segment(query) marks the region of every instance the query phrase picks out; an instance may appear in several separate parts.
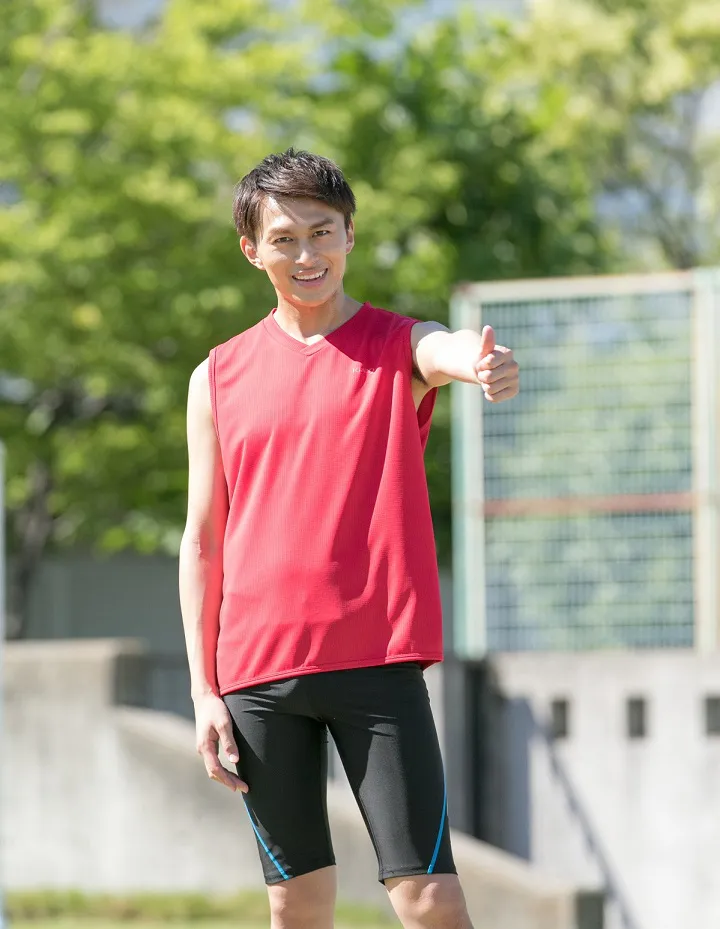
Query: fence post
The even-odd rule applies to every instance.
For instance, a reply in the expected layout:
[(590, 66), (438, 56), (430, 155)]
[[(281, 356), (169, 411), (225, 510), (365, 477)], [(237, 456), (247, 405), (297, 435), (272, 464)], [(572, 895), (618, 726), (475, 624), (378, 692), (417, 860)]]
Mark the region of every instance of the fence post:
[[(481, 659), (487, 650), (485, 570), (484, 501), (483, 433), (482, 417), (484, 392), (477, 386), (452, 381), (452, 419), (453, 583), (453, 631), (454, 651), (459, 657)], [(479, 301), (459, 290), (452, 297), (450, 317), (452, 330), (471, 329), (480, 332), (482, 327), (481, 307)]]
[[(5, 696), (4, 673), (5, 636), (5, 574), (6, 568), (5, 545), (5, 450), (4, 445), (0, 441), (0, 765), (4, 752), (4, 704)], [(5, 918), (4, 892), (3, 894), (4, 878), (0, 861), (0, 929), (7, 926)], [(1, 817), (4, 802), (1, 787), (3, 781), (2, 772), (0, 769), (0, 815)], [(0, 827), (0, 835), (3, 833)]]
[(713, 270), (700, 270), (694, 273), (692, 395), (693, 399), (692, 422), (693, 447), (694, 539), (695, 646), (698, 651), (708, 654), (720, 648), (720, 510), (720, 272)]

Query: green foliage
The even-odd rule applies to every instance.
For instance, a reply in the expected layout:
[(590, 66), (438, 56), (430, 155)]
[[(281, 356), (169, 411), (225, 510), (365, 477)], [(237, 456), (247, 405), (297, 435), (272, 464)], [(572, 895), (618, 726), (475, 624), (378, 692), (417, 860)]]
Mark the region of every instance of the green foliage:
[(626, 267), (656, 267), (660, 264), (677, 268), (716, 263), (720, 255), (720, 138), (717, 95), (720, 78), (720, 18), (715, 0), (636, 0), (620, 3), (613, 0), (540, 0), (532, 5), (532, 15), (514, 31), (496, 72), (499, 86), (537, 122), (545, 154), (572, 149), (595, 189), (605, 193), (602, 203), (605, 221), (621, 228), (626, 252)]
[(531, 119), (509, 100), (500, 104), (495, 99), (493, 68), (497, 35), (479, 21), (449, 20), (411, 38), (392, 54), (380, 55), (366, 44), (341, 44), (332, 65), (337, 86), (317, 97), (317, 109), (333, 114), (317, 126), (319, 139), (340, 161), (361, 195), (361, 250), (352, 263), (348, 277), (350, 287), (372, 287), (373, 298), (403, 311), (447, 321), (449, 291), (458, 280), (479, 280), (595, 271), (607, 266), (606, 246), (592, 218), (592, 190), (569, 150), (544, 160), (538, 156), (539, 134)]
[[(0, 79), (0, 99), (8, 128), (0, 141), (0, 175), (17, 197), (0, 212), (0, 284), (4, 306), (0, 321), (0, 368), (27, 379), (34, 386), (32, 403), (0, 411), (0, 428), (11, 444), (9, 500), (16, 507), (28, 496), (28, 463), (37, 458), (50, 463), (56, 540), (94, 542), (102, 547), (173, 545), (182, 511), (184, 403), (188, 375), (210, 346), (255, 321), (267, 299), (262, 283), (243, 269), (228, 219), (231, 183), (269, 148), (262, 128), (264, 109), (281, 96), (288, 67), (302, 75), (302, 45), (276, 46), (260, 34), (242, 56), (226, 54), (222, 44), (252, 24), (260, 12), (271, 30), (272, 12), (255, 2), (206, 5), (174, 2), (155, 31), (141, 41), (131, 34), (98, 30), (74, 3), (56, 2), (3, 6), (4, 67)], [(226, 123), (230, 107), (247, 112), (241, 147)]]
[[(9, 444), (10, 539), (16, 550), (25, 544), (30, 560), (44, 544), (90, 544), (101, 549), (175, 550), (183, 520), (185, 497), (184, 407), (189, 374), (214, 345), (257, 321), (273, 305), (270, 285), (241, 259), (230, 220), (231, 186), (266, 153), (293, 144), (328, 153), (343, 166), (358, 195), (358, 242), (348, 274), (348, 292), (403, 312), (446, 321), (449, 294), (456, 280), (584, 272), (606, 267), (608, 250), (592, 219), (592, 187), (572, 148), (546, 144), (544, 119), (496, 87), (496, 72), (510, 51), (507, 28), (483, 26), (473, 18), (438, 23), (404, 39), (395, 29), (395, 17), (408, 3), (334, 0), (308, 0), (291, 23), (267, 0), (169, 0), (161, 17), (143, 34), (101, 29), (87, 6), (64, 0), (11, 0), (0, 7), (0, 103), (4, 116), (0, 161), (4, 205), (0, 211), (0, 369), (18, 379), (14, 402), (0, 403), (0, 432)], [(428, 469), (442, 560), (449, 554), (449, 427), (445, 394), (428, 454)]]
[[(448, 323), (449, 294), (458, 281), (591, 273), (609, 268), (610, 247), (593, 219), (592, 187), (572, 149), (546, 151), (540, 125), (508, 95), (498, 95), (495, 78), (500, 46), (504, 48), (504, 29), (468, 18), (443, 22), (411, 38), (394, 53), (383, 55), (352, 39), (339, 46), (333, 64), (336, 86), (317, 98), (318, 111), (332, 114), (317, 127), (324, 148), (337, 157), (360, 195), (360, 248), (354, 252), (347, 279), (350, 292), (361, 290), (376, 302), (416, 316)], [(449, 392), (441, 390), (426, 458), (440, 560), (449, 561), (451, 527)], [(500, 320), (496, 332), (503, 343), (503, 326)]]
[[(13, 921), (13, 929), (127, 929), (129, 921), (91, 917), (81, 917), (61, 918)], [(227, 919), (210, 919), (174, 921), (170, 923), (175, 929), (267, 929), (268, 921), (267, 916), (263, 921), (239, 922), (237, 918)], [(167, 920), (147, 919), (134, 920), (130, 923), (133, 929), (164, 929), (168, 924)]]
[[(197, 893), (165, 894), (134, 894), (125, 896), (89, 895), (75, 891), (37, 891), (14, 891), (6, 895), (7, 914), (12, 923), (52, 920), (77, 920), (81, 926), (99, 920), (122, 924), (141, 922), (195, 924), (221, 922), (239, 926), (268, 925), (269, 913), (266, 891), (245, 891), (232, 896), (220, 897)], [(349, 926), (379, 926), (388, 924), (388, 917), (373, 907), (339, 902), (335, 910), (338, 921)]]

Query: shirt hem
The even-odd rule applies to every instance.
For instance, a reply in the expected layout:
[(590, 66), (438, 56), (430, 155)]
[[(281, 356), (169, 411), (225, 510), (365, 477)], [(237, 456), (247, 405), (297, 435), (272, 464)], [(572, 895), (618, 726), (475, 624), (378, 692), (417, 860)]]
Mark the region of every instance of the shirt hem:
[(247, 679), (242, 679), (220, 687), (219, 692), (223, 696), (236, 691), (264, 683), (268, 683), (289, 678), (328, 671), (345, 670), (355, 668), (379, 666), (410, 661), (420, 661), (427, 667), (443, 660), (443, 653), (408, 653), (401, 655), (384, 656), (353, 661), (347, 661), (323, 665), (305, 666), (276, 672)]

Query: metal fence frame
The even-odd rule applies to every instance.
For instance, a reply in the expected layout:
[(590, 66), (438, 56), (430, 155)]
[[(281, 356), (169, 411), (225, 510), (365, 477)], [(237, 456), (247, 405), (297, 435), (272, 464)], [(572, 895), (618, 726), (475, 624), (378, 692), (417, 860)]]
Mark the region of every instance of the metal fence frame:
[[(0, 760), (6, 747), (6, 741), (4, 727), (4, 711), (5, 689), (4, 665), (5, 621), (5, 573), (6, 567), (5, 542), (5, 445), (0, 441)], [(4, 880), (2, 871), (0, 871), (0, 929), (6, 926), (4, 900)], [(2, 777), (0, 777), (0, 816), (1, 818), (4, 800), (2, 794)], [(0, 828), (0, 840), (2, 835), (2, 829)]]
[[(694, 557), (693, 579), (695, 644), (698, 651), (709, 652), (720, 648), (720, 268), (688, 271), (460, 284), (451, 299), (451, 325), (454, 330), (466, 328), (480, 331), (483, 325), (483, 305), (498, 303), (522, 303), (537, 300), (648, 295), (687, 291), (691, 292), (692, 336), (692, 452), (693, 486), (686, 503), (692, 514)], [(483, 392), (472, 386), (455, 382), (452, 387), (454, 624), (455, 638), (464, 642), (464, 657), (481, 658), (488, 650), (486, 605), (485, 520), (490, 502), (485, 500), (483, 454)]]

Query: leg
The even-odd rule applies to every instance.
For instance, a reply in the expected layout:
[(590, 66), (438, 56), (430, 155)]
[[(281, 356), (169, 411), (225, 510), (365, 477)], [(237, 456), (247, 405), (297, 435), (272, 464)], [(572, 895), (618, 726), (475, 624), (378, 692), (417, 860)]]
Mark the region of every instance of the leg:
[(447, 800), (442, 760), (424, 678), (418, 665), (409, 663), (342, 672), (342, 687), (335, 687), (333, 715), (327, 720), (350, 783), (368, 827), (379, 860), (379, 879), (385, 883), (393, 906), (406, 929), (472, 929), (455, 869), (447, 819)]
[(457, 876), (452, 874), (439, 874), (390, 878), (385, 883), (393, 908), (405, 929), (473, 929), (466, 907), (465, 899)]
[(271, 929), (333, 929), (334, 922), (333, 918), (336, 895), (336, 868), (332, 866), (310, 872), (280, 883), (268, 885), (268, 892), (271, 914)]
[(248, 783), (249, 793), (243, 797), (247, 814), (256, 838), (270, 901), (272, 929), (332, 929), (335, 900), (335, 863), (330, 837), (326, 809), (327, 733), (324, 723), (303, 712), (302, 685), (294, 679), (262, 685), (227, 695), (224, 699), (232, 717), (240, 758), (237, 767), (239, 775)]

